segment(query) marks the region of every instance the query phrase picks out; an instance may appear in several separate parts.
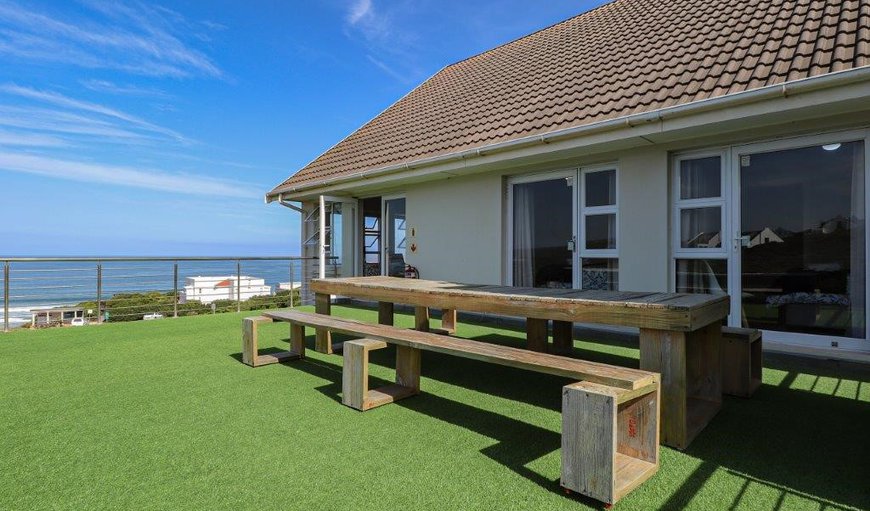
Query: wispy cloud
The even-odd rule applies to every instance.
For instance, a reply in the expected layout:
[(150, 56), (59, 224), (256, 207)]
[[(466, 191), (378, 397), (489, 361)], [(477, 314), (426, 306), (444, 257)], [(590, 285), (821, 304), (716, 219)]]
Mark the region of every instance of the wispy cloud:
[(213, 197), (254, 198), (260, 196), (260, 190), (251, 188), (244, 184), (202, 175), (171, 173), (161, 170), (133, 168), (26, 154), (0, 151), (0, 171), (5, 171), (32, 174), (58, 179), (115, 185), (189, 195), (204, 195)]
[(368, 17), (373, 17), (372, 0), (356, 0), (351, 4), (347, 19), (351, 25), (355, 25), (365, 18)]
[(417, 46), (417, 37), (413, 32), (403, 29), (401, 23), (396, 22), (397, 17), (407, 16), (407, 10), (412, 8), (404, 2), (395, 1), (388, 4), (375, 4), (373, 0), (354, 0), (348, 4), (345, 14), (345, 34), (351, 39), (361, 44), (366, 50), (366, 57), (373, 65), (386, 74), (404, 84), (415, 82), (425, 74), (416, 63)]
[(6, 146), (29, 147), (66, 147), (70, 145), (67, 141), (57, 137), (48, 135), (6, 132), (0, 131), (0, 147)]
[(88, 89), (97, 92), (125, 96), (151, 97), (156, 98), (169, 98), (172, 96), (159, 89), (128, 84), (118, 84), (110, 81), (104, 80), (89, 79), (80, 81), (81, 85)]
[(92, 113), (122, 121), (138, 129), (157, 134), (163, 135), (181, 143), (189, 143), (186, 137), (175, 131), (152, 123), (119, 110), (98, 104), (75, 99), (55, 92), (47, 91), (11, 84), (2, 84), (0, 88), (0, 93), (4, 93), (51, 104), (84, 112)]
[[(207, 55), (184, 41), (187, 36), (196, 34), (184, 17), (168, 9), (153, 7), (140, 3), (132, 5), (117, 2), (87, 1), (87, 6), (104, 16), (104, 22), (81, 19), (71, 23), (12, 2), (0, 0), (0, 53), (14, 57), (64, 63), (83, 67), (116, 69), (135, 74), (181, 78), (195, 76), (223, 77), (223, 72)], [(198, 24), (196, 26), (209, 30), (209, 26)]]

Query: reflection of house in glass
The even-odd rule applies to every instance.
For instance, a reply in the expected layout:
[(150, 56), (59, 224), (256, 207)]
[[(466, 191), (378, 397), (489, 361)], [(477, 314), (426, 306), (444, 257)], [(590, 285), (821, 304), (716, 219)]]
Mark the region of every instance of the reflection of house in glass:
[(782, 243), (783, 239), (778, 235), (769, 227), (765, 227), (762, 231), (754, 234), (750, 233), (750, 240), (747, 247), (752, 247), (763, 244), (770, 243)]

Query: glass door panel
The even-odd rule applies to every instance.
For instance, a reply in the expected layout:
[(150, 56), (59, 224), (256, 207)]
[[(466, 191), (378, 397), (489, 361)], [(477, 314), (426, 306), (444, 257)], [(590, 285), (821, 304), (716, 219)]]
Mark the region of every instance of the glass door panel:
[(742, 325), (768, 330), (857, 338), (865, 338), (865, 240), (864, 149), (862, 140), (740, 156), (740, 246)]
[(386, 265), (386, 275), (397, 277), (405, 277), (406, 229), (405, 198), (384, 200), (385, 215), (384, 228), (384, 249)]
[(382, 274), (381, 269), (381, 259), (382, 255), (381, 246), (381, 216), (382, 202), (381, 197), (374, 197), (361, 200), (362, 219), (362, 272), (363, 276), (377, 276)]
[(573, 253), (569, 245), (573, 237), (573, 189), (570, 178), (560, 178), (543, 181), (517, 183), (512, 185), (513, 207), (513, 224), (512, 228), (513, 250), (513, 285), (527, 287), (572, 288), (573, 282)]

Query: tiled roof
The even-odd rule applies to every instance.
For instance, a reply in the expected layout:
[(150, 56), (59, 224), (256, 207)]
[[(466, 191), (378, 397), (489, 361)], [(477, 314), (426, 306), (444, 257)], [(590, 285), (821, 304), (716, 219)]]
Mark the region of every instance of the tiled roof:
[(618, 0), (538, 32), (447, 67), (275, 188), (306, 187), (339, 177), (543, 133), (862, 66), (870, 65), (870, 0)]

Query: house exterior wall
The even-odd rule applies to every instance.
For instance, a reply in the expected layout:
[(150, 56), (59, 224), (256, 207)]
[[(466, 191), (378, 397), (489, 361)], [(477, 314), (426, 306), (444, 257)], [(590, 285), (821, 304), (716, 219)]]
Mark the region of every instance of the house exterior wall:
[[(420, 270), (422, 278), (488, 284), (499, 284), (502, 280), (503, 248), (503, 184), (501, 175), (496, 173), (467, 177), (460, 177), (417, 185), (406, 190), (407, 244), (406, 261)], [(412, 244), (416, 245), (416, 251), (409, 250)]]
[[(409, 231), (408, 246), (415, 244), (418, 251), (406, 253), (407, 262), (419, 268), (422, 278), (491, 284), (506, 283), (503, 270), (507, 262), (507, 248), (505, 239), (506, 215), (505, 173), (495, 172), (490, 174), (462, 177), (414, 185), (405, 192)], [(667, 292), (670, 281), (668, 275), (669, 241), (668, 152), (660, 147), (627, 150), (613, 160), (618, 164), (620, 204), (619, 229), (620, 289)]]
[(618, 159), (619, 185), (619, 286), (621, 290), (658, 291), (669, 292), (669, 207), (668, 152), (661, 147), (628, 150)]

